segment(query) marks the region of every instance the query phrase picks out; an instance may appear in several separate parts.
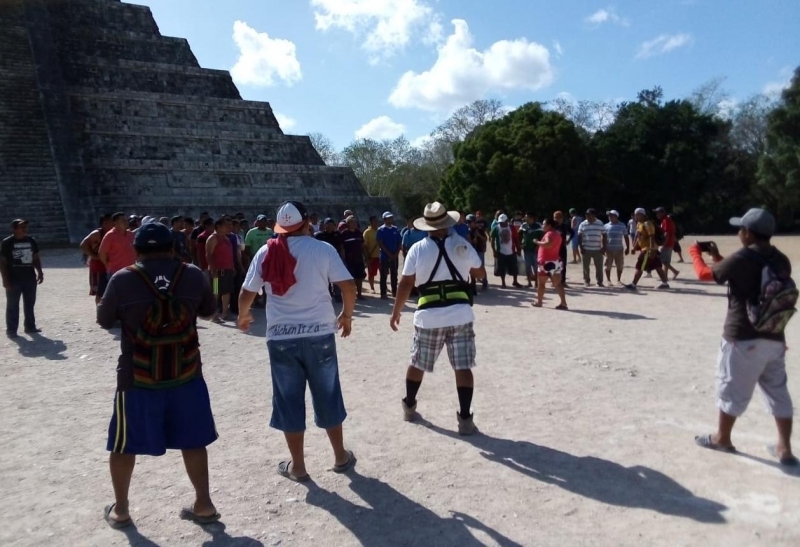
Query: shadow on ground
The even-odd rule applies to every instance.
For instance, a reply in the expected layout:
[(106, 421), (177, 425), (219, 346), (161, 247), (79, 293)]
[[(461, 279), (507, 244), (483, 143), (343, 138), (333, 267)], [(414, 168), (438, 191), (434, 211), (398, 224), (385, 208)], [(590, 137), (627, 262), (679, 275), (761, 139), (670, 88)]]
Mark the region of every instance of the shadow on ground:
[(611, 505), (652, 510), (662, 514), (687, 518), (700, 522), (719, 524), (726, 522), (721, 513), (727, 509), (725, 505), (696, 496), (673, 479), (655, 470), (642, 466), (625, 467), (617, 463), (592, 456), (576, 456), (526, 441), (517, 441), (493, 437), (483, 434), (463, 437), (454, 432), (441, 428), (425, 420), (418, 420), (419, 424), (436, 433), (468, 443), (482, 451), (481, 455), (488, 460), (498, 463), (533, 479), (562, 488), (578, 495)]
[(62, 353), (68, 348), (63, 341), (50, 339), (37, 333), (32, 335), (30, 340), (22, 336), (16, 338), (12, 338), (11, 341), (17, 344), (19, 353), (24, 357), (33, 358), (38, 358), (42, 357), (48, 360), (65, 360), (67, 357)]
[(442, 517), (420, 504), (410, 499), (380, 480), (363, 476), (352, 470), (348, 475), (351, 480), (349, 488), (370, 507), (366, 508), (348, 501), (338, 494), (324, 490), (312, 482), (307, 484), (309, 489), (305, 503), (325, 510), (338, 520), (363, 546), (404, 545), (440, 545), (467, 547), (484, 545), (469, 530), (482, 531), (503, 547), (520, 547), (520, 545), (472, 517), (461, 513), (451, 513), (451, 517)]
[[(246, 536), (240, 537), (235, 537), (231, 536), (227, 533), (225, 524), (220, 521), (215, 523), (207, 525), (201, 527), (203, 531), (210, 535), (211, 539), (204, 541), (202, 547), (264, 547), (263, 543), (255, 539)], [(126, 536), (131, 547), (160, 547), (160, 545), (140, 533), (134, 524), (128, 527), (120, 530)]]

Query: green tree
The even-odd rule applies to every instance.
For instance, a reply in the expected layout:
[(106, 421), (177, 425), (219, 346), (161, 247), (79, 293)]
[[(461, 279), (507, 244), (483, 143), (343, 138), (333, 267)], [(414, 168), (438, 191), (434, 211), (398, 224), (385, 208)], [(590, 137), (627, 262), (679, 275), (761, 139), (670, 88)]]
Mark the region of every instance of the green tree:
[(797, 224), (797, 215), (800, 208), (800, 67), (798, 67), (788, 88), (783, 91), (779, 105), (769, 114), (766, 144), (766, 153), (760, 157), (758, 174), (760, 195), (764, 197), (769, 208), (775, 211), (781, 224), (793, 227)]

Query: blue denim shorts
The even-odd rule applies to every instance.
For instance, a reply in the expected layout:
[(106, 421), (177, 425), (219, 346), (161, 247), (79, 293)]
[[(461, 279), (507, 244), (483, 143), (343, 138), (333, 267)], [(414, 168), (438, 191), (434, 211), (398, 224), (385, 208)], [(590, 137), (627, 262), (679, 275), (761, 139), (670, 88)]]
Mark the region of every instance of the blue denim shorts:
[(305, 389), (307, 383), (311, 392), (316, 424), (319, 428), (328, 429), (340, 425), (344, 422), (346, 415), (339, 379), (337, 354), (334, 333), (323, 336), (268, 341), (267, 346), (270, 360), (273, 389), (273, 413), (269, 426), (285, 432), (300, 432), (306, 429)]

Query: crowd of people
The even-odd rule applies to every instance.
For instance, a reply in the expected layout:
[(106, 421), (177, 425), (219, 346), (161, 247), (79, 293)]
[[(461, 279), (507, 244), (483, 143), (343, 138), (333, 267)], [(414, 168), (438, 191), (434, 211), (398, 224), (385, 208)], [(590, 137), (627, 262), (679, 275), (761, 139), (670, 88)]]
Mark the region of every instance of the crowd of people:
[[(389, 328), (398, 331), (406, 302), (416, 295), (410, 361), (406, 371), (402, 415), (405, 421), (417, 420), (418, 396), (425, 373), (432, 371), (444, 347), (455, 374), (458, 407), (456, 422), (459, 435), (478, 434), (472, 411), (476, 349), (474, 298), (490, 287), (485, 266), (488, 247), (494, 253), (494, 271), (502, 287), (537, 288), (531, 305), (541, 308), (547, 283), (552, 284), (560, 299), (556, 309), (566, 310), (567, 264), (581, 264), (584, 285), (618, 285), (634, 291), (644, 273), (655, 271), (666, 290), (674, 253), (679, 253), (679, 231), (665, 208), (656, 208), (654, 221), (642, 207), (635, 210), (629, 223), (623, 223), (617, 210), (608, 210), (605, 224), (594, 209), (587, 209), (583, 219), (572, 209), (569, 222), (560, 210), (539, 222), (535, 214), (497, 212), (490, 221), (480, 211), (466, 215), (432, 202), (401, 231), (391, 211), (371, 218), (363, 231), (354, 211), (345, 211), (341, 219), (319, 219), (298, 202), (289, 200), (280, 207), (275, 220), (259, 214), (252, 229), (242, 214), (212, 218), (204, 212), (199, 219), (108, 216), (81, 243), (90, 271), (90, 291), (97, 299), (97, 322), (106, 329), (122, 324), (116, 393), (107, 443), (115, 502), (105, 508), (104, 518), (114, 529), (131, 525), (128, 493), (136, 455), (163, 455), (167, 449), (180, 449), (197, 498), (180, 516), (204, 525), (220, 518), (209, 492), (207, 446), (217, 439), (207, 386), (203, 379), (196, 322), (199, 317), (221, 322), (236, 319), (239, 329), (248, 332), (253, 321), (252, 307), (266, 307), (266, 335), (273, 390), (271, 427), (283, 432), (290, 457), (277, 465), (278, 474), (297, 483), (311, 480), (305, 461), (306, 386), (310, 387), (316, 425), (326, 431), (333, 451), (333, 472), (346, 473), (356, 464), (356, 454), (346, 448), (343, 429), (346, 413), (339, 377), (335, 335), (350, 336), (356, 301), (364, 296), (363, 281), (382, 299), (394, 298)], [(787, 387), (784, 327), (794, 313), (798, 296), (788, 258), (771, 244), (776, 222), (767, 211), (754, 209), (730, 222), (738, 227), (742, 249), (725, 259), (713, 243), (695, 244), (689, 250), (698, 280), (728, 285), (728, 309), (717, 364), (718, 427), (716, 433), (696, 436), (695, 443), (704, 448), (735, 453), (731, 435), (736, 419), (744, 413), (758, 385), (777, 424), (778, 442), (768, 448), (782, 466), (798, 466), (791, 447), (793, 406)], [(7, 297), (6, 326), (9, 337), (17, 336), (20, 296), (25, 300), (25, 332), (38, 332), (33, 314), (36, 286), (44, 280), (36, 241), (27, 234), (27, 221), (16, 219), (0, 250), (0, 271)], [(634, 278), (623, 284), (625, 258), (636, 255)], [(706, 265), (704, 253), (712, 257), (713, 265)]]

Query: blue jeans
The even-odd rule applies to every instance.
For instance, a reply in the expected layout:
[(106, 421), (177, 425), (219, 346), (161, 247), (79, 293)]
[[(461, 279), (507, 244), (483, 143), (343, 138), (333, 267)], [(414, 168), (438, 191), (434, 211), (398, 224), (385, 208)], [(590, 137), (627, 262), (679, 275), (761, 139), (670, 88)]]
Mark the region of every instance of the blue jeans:
[(328, 429), (341, 425), (346, 418), (346, 414), (340, 385), (334, 333), (329, 335), (268, 341), (267, 346), (270, 360), (273, 390), (273, 413), (269, 426), (282, 431), (291, 433), (304, 431), (306, 427), (305, 389), (307, 383), (311, 392), (316, 424), (319, 428)]
[(524, 259), (525, 263), (526, 275), (528, 279), (536, 279), (538, 267), (538, 250), (523, 250)]
[(6, 329), (7, 333), (17, 333), (19, 322), (19, 309), (20, 297), (23, 301), (24, 315), (24, 330), (32, 330), (36, 329), (36, 322), (34, 312), (34, 308), (36, 299), (37, 285), (36, 277), (26, 280), (11, 280), (11, 288), (6, 289), (6, 296), (7, 300), (6, 309)]

